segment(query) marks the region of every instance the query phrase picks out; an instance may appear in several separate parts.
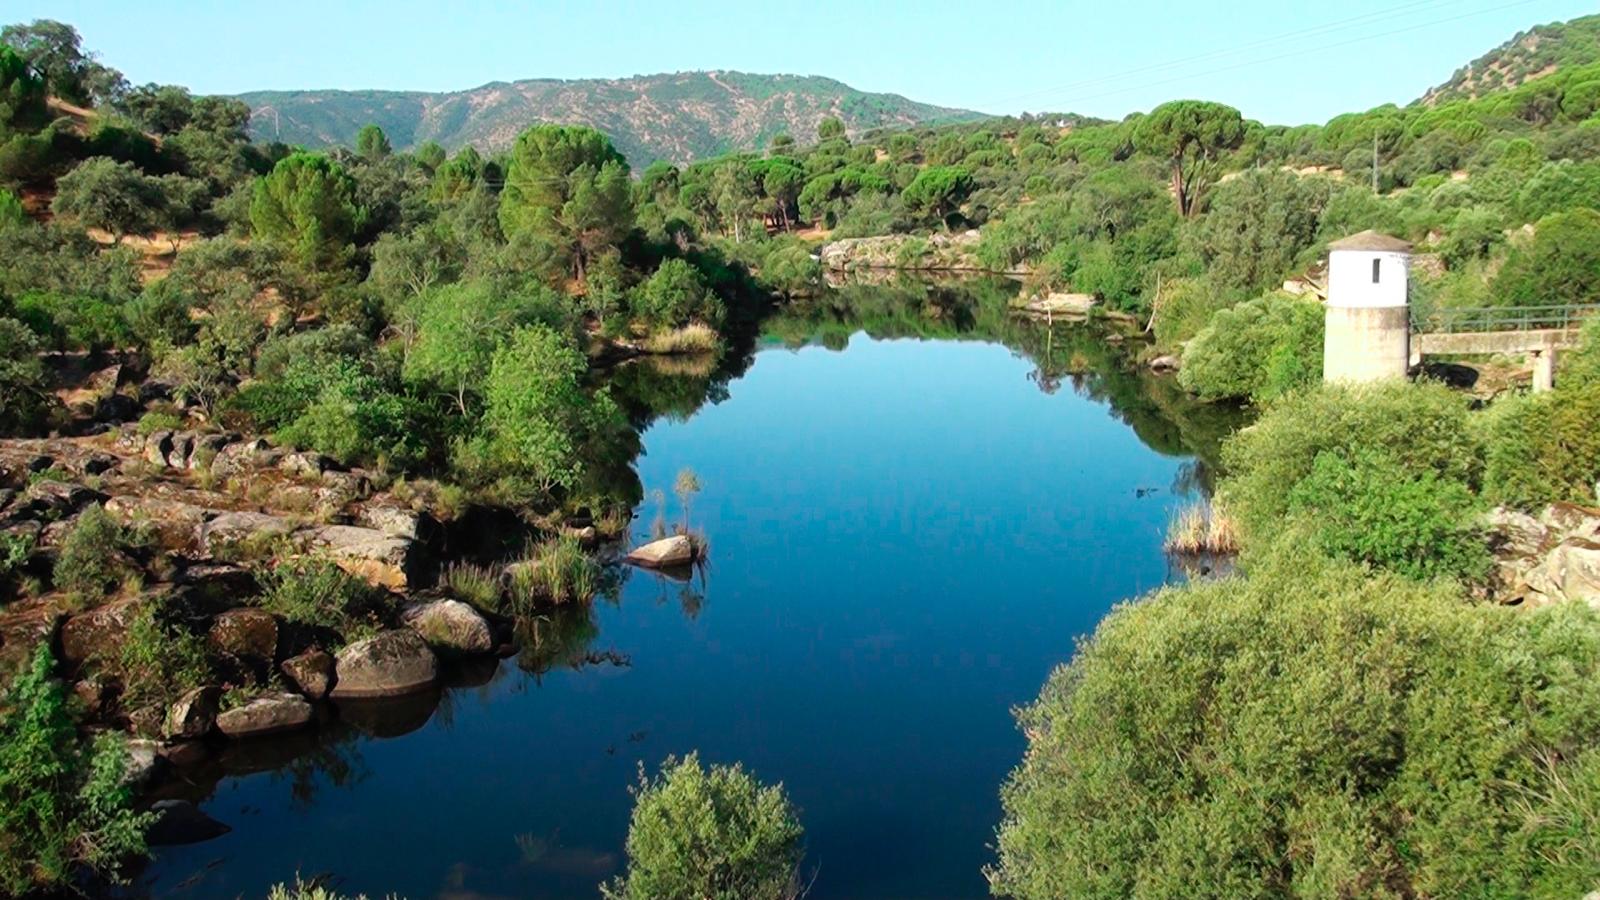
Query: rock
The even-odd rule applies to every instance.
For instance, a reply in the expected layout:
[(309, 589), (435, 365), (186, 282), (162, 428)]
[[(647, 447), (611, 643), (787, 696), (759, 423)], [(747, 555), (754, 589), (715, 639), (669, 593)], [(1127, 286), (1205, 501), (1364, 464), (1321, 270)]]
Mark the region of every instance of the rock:
[(98, 716), (104, 708), (106, 702), (110, 697), (109, 686), (99, 675), (91, 674), (72, 684), (74, 695), (83, 703), (85, 711), (91, 716)]
[(221, 695), (221, 689), (212, 685), (191, 689), (183, 695), (169, 708), (164, 729), (166, 737), (185, 739), (194, 739), (203, 737), (210, 733), (216, 722)]
[(1523, 578), (1529, 589), (1551, 599), (1561, 599), (1586, 602), (1600, 610), (1600, 542), (1580, 537), (1565, 540), (1551, 551), (1542, 562), (1531, 569)]
[(83, 473), (88, 476), (100, 475), (120, 465), (120, 461), (117, 457), (103, 453), (94, 453), (83, 461), (80, 468)]
[(350, 645), (339, 652), (336, 659), (336, 680), (330, 696), (337, 698), (359, 698), (397, 696), (424, 690), (433, 686), (439, 677), (436, 657), (419, 635), (409, 630), (392, 630)]
[(244, 511), (224, 513), (204, 523), (197, 529), (196, 538), (198, 545), (205, 554), (215, 556), (221, 551), (224, 555), (248, 541), (290, 536), (295, 530), (295, 524), (286, 518), (262, 513)]
[(37, 454), (28, 459), (25, 464), (25, 469), (31, 473), (39, 473), (47, 470), (54, 466), (55, 462), (55, 458), (47, 454)]
[(18, 671), (28, 663), (39, 644), (53, 642), (64, 616), (52, 606), (42, 605), (32, 608), (6, 612), (0, 616), (0, 683), (7, 683), (11, 674)]
[(182, 469), (188, 468), (188, 461), (193, 449), (196, 436), (193, 432), (181, 432), (173, 435), (171, 442), (171, 447), (166, 457), (166, 465), (171, 468)]
[(135, 597), (112, 602), (92, 610), (68, 618), (61, 630), (61, 650), (63, 658), (70, 664), (77, 665), (96, 655), (108, 655), (119, 651), (128, 627), (148, 601), (147, 597)]
[(382, 505), (366, 505), (358, 512), (356, 520), (359, 525), (393, 536), (419, 540), (424, 539), (427, 529), (431, 523), (426, 515), (407, 508)]
[(96, 401), (92, 414), (99, 423), (118, 424), (138, 419), (142, 408), (134, 398), (122, 393), (111, 393), (101, 397)]
[(211, 471), (214, 475), (225, 478), (241, 470), (264, 464), (264, 460), (271, 454), (272, 448), (264, 439), (256, 439), (227, 444), (221, 448), (212, 463)]
[(162, 744), (159, 751), (162, 759), (171, 765), (181, 767), (191, 766), (203, 761), (209, 756), (209, 752), (206, 741), (170, 741)]
[(193, 447), (185, 462), (185, 468), (192, 470), (213, 465), (218, 455), (222, 450), (237, 438), (233, 435), (213, 433), (198, 436), (195, 440)]
[(1498, 553), (1527, 557), (1535, 556), (1544, 550), (1549, 538), (1549, 530), (1546, 525), (1531, 515), (1503, 507), (1499, 507), (1490, 511), (1485, 518), (1485, 524), (1491, 535), (1491, 541)]
[(57, 519), (72, 514), (90, 503), (104, 500), (105, 496), (82, 485), (47, 479), (32, 483), (23, 494), (23, 502), (36, 514)]
[(693, 542), (686, 535), (675, 535), (651, 542), (636, 548), (625, 557), (625, 561), (636, 565), (653, 568), (657, 568), (687, 565), (695, 561), (695, 550)]
[(153, 465), (166, 466), (168, 457), (173, 448), (173, 432), (169, 430), (157, 430), (148, 436), (144, 445), (144, 458)]
[(116, 364), (90, 374), (85, 380), (85, 388), (95, 393), (104, 395), (115, 392), (122, 382), (123, 368), (122, 364)]
[(173, 846), (198, 843), (216, 838), (231, 831), (230, 827), (210, 817), (189, 801), (169, 799), (156, 802), (150, 810), (158, 816), (146, 833), (147, 842), (152, 846)]
[(335, 674), (335, 661), (331, 655), (319, 649), (312, 649), (285, 661), (281, 665), (282, 672), (299, 691), (311, 700), (321, 700), (327, 696), (333, 685)]
[(848, 271), (866, 269), (980, 270), (984, 267), (974, 254), (980, 235), (973, 229), (957, 234), (938, 233), (924, 238), (908, 235), (893, 235), (843, 239), (824, 244), (818, 251), (818, 258), (824, 268), (836, 271)]
[(403, 621), (416, 632), (433, 648), (455, 654), (474, 655), (490, 653), (496, 646), (490, 625), (472, 606), (457, 600), (442, 599), (417, 604), (406, 609), (402, 615)]
[(150, 739), (132, 739), (125, 742), (126, 759), (123, 777), (123, 783), (137, 790), (153, 782), (163, 759), (158, 742)]
[(402, 592), (409, 587), (419, 565), (418, 544), (413, 540), (388, 534), (372, 529), (349, 526), (328, 526), (318, 530), (312, 538), (315, 544), (325, 549), (333, 560), (347, 572), (366, 579), (370, 584)]
[(1558, 502), (1547, 507), (1540, 516), (1540, 522), (1561, 538), (1578, 537), (1591, 540), (1600, 539), (1600, 510), (1585, 507), (1570, 503)]
[(1153, 371), (1160, 372), (1168, 372), (1177, 371), (1181, 365), (1179, 357), (1169, 354), (1156, 357), (1149, 362), (1149, 366)]
[(16, 497), (16, 491), (9, 488), (0, 488), (0, 511), (4, 511)]
[(197, 534), (212, 511), (183, 502), (155, 497), (117, 496), (106, 501), (105, 509), (124, 524), (144, 523), (150, 525), (161, 547), (172, 552), (190, 552), (197, 549)]
[(128, 712), (128, 729), (130, 733), (138, 737), (149, 738), (160, 738), (165, 726), (166, 710), (158, 705), (148, 705)]
[(236, 739), (262, 736), (300, 729), (310, 724), (313, 716), (313, 709), (306, 699), (297, 694), (277, 693), (257, 697), (242, 706), (222, 712), (216, 719), (217, 729), (229, 737)]
[(323, 506), (337, 510), (367, 497), (371, 491), (370, 483), (364, 475), (352, 472), (326, 471), (321, 476), (321, 486), (316, 489), (317, 500)]
[(208, 633), (208, 644), (217, 651), (245, 660), (263, 663), (269, 668), (276, 657), (279, 633), (276, 619), (273, 615), (261, 609), (241, 607), (229, 610), (217, 616)]
[(1033, 298), (1022, 305), (1021, 309), (1030, 314), (1054, 316), (1072, 316), (1077, 317), (1086, 316), (1097, 304), (1096, 298), (1091, 294), (1060, 292), (1052, 292), (1045, 295)]
[(564, 525), (561, 529), (562, 534), (576, 540), (583, 546), (587, 548), (592, 547), (598, 543), (599, 535), (597, 528), (593, 524), (581, 526)]
[(334, 460), (320, 454), (309, 452), (292, 452), (285, 455), (278, 463), (278, 468), (288, 474), (309, 478), (320, 478), (325, 471), (335, 468)]

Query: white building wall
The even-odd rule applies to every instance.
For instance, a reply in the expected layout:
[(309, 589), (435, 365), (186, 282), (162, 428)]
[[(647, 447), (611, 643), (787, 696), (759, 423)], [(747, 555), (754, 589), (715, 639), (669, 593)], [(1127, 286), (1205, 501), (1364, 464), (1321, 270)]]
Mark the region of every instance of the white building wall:
[[(1329, 256), (1329, 305), (1350, 308), (1381, 308), (1406, 306), (1408, 302), (1408, 284), (1410, 255), (1405, 253), (1345, 250), (1332, 252)], [(1373, 264), (1378, 264), (1378, 282), (1373, 282)]]

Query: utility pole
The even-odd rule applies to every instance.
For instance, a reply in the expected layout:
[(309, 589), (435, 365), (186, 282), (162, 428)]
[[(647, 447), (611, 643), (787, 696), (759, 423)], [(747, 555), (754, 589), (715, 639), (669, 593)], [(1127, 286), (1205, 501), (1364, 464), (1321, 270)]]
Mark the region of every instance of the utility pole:
[(1372, 181), (1372, 189), (1375, 196), (1379, 193), (1379, 177), (1378, 173), (1379, 159), (1379, 151), (1378, 132), (1376, 128), (1374, 129), (1373, 144)]

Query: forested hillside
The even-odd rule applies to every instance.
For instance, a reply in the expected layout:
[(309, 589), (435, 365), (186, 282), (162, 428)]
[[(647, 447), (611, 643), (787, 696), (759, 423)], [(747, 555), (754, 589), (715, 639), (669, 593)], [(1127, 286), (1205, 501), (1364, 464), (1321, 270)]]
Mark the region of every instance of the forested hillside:
[(469, 144), (486, 153), (506, 149), (521, 129), (538, 122), (584, 124), (604, 132), (635, 167), (660, 159), (681, 163), (725, 152), (758, 148), (782, 132), (810, 142), (823, 118), (838, 117), (852, 133), (872, 128), (977, 118), (975, 113), (914, 102), (898, 95), (861, 92), (830, 78), (726, 72), (688, 72), (606, 80), (541, 79), (492, 83), (475, 89), (444, 93), (377, 91), (260, 91), (239, 96), (257, 113), (251, 125), (254, 137), (314, 147), (348, 145), (362, 126), (377, 123), (402, 150), (431, 140), (453, 150)]
[(1600, 62), (1600, 14), (1564, 22), (1541, 25), (1520, 34), (1454, 73), (1450, 80), (1430, 90), (1419, 102), (1431, 105), (1478, 97), (1488, 93), (1513, 88), (1563, 67), (1575, 67)]

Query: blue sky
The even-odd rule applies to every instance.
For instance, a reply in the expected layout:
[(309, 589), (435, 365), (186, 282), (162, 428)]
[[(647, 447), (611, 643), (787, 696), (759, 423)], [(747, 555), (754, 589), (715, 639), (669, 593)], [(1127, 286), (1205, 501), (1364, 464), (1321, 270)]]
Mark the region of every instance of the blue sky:
[(1338, 113), (1411, 100), (1469, 60), (1530, 25), (1594, 13), (1593, 0), (1348, 0), (1342, 3), (1258, 0), (1186, 5), (1158, 0), (983, 2), (722, 2), (444, 2), (341, 0), (228, 3), (165, 0), (5, 0), (0, 22), (52, 17), (77, 25), (89, 47), (136, 82), (179, 83), (205, 94), (288, 88), (464, 89), (490, 81), (537, 77), (614, 77), (698, 68), (825, 75), (866, 90), (896, 92), (917, 100), (991, 112), (1074, 111), (1115, 118), (1179, 96), (1221, 100), (1269, 123), (1321, 122)]

